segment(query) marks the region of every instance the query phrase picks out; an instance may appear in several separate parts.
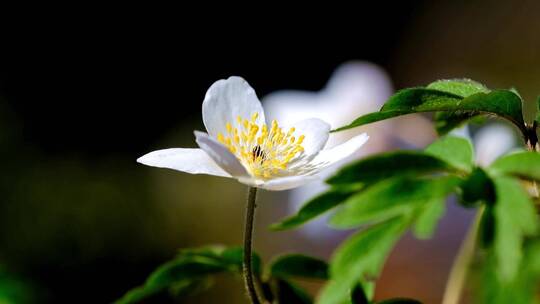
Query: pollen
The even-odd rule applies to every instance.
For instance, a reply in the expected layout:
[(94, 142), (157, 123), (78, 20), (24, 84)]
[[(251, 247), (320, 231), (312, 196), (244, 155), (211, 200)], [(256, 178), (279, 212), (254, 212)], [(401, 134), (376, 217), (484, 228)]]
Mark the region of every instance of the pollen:
[(284, 130), (280, 127), (277, 121), (273, 120), (269, 126), (257, 123), (259, 113), (254, 113), (248, 119), (240, 116), (236, 117), (236, 121), (226, 123), (225, 128), (226, 134), (218, 133), (217, 140), (228, 148), (243, 164), (253, 176), (265, 180), (273, 178), (281, 175), (295, 159), (303, 154), (304, 149), (302, 145), (305, 137), (304, 135), (295, 134), (295, 128)]

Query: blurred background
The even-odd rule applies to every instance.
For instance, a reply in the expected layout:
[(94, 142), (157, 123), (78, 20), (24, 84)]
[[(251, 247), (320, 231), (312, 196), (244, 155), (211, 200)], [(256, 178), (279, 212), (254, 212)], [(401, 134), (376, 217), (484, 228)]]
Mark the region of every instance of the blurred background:
[[(155, 267), (173, 257), (178, 248), (211, 244), (240, 245), (246, 187), (232, 180), (144, 167), (134, 160), (149, 151), (171, 147), (196, 147), (192, 130), (204, 130), (200, 110), (206, 89), (216, 80), (237, 74), (248, 80), (273, 116), (288, 119), (310, 114), (328, 119), (335, 127), (362, 113), (377, 110), (394, 89), (425, 84), (440, 78), (473, 78), (493, 88), (516, 87), (527, 102), (529, 113), (540, 90), (540, 2), (535, 0), (515, 1), (402, 1), (394, 3), (370, 3), (317, 15), (289, 10), (264, 17), (262, 11), (234, 16), (221, 11), (218, 18), (207, 12), (197, 19), (187, 11), (125, 7), (93, 14), (90, 8), (59, 18), (34, 11), (2, 28), (0, 68), (0, 152), (1, 156), (0, 197), (0, 303), (109, 303), (141, 283)], [(472, 215), (449, 202), (447, 213), (432, 241), (418, 241), (409, 235), (401, 241), (389, 259), (376, 290), (376, 299), (397, 296), (413, 297), (428, 303), (440, 303), (448, 270)], [(288, 232), (269, 232), (266, 226), (290, 214), (322, 185), (314, 185), (303, 190), (275, 193), (261, 192), (254, 248), (267, 260), (281, 252), (299, 252), (327, 258), (348, 232), (331, 232), (321, 220), (300, 230)], [(428, 119), (413, 116), (375, 124), (354, 132), (367, 131), (371, 137), (362, 154), (399, 148), (422, 148), (435, 137)], [(189, 299), (184, 303), (245, 303), (240, 279), (223, 276), (209, 293)], [(507, 131), (502, 131), (509, 146), (521, 143)], [(333, 145), (352, 134), (330, 139)], [(315, 292), (319, 285), (309, 284), (310, 291)], [(492, 148), (488, 147), (482, 153), (490, 154)]]

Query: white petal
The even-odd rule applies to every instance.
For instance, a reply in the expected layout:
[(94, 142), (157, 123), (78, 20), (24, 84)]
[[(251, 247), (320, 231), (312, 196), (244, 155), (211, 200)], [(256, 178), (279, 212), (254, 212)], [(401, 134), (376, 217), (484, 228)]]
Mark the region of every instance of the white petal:
[[(304, 153), (307, 155), (313, 155), (319, 152), (325, 145), (329, 137), (330, 125), (322, 120), (315, 118), (309, 118), (311, 119), (302, 120), (292, 125), (296, 128), (294, 135), (297, 137), (304, 134), (305, 138), (302, 144), (304, 148)], [(285, 132), (288, 130), (284, 130)]]
[(224, 80), (224, 79), (216, 81), (207, 91), (202, 107), (203, 122), (208, 132), (212, 137), (217, 138), (218, 132), (226, 133), (226, 126), (227, 122), (236, 125), (238, 116), (249, 120), (254, 113), (258, 113), (257, 124), (262, 125), (265, 121), (264, 113), (260, 102), (254, 90), (243, 78), (234, 76)]
[(170, 149), (158, 150), (149, 153), (137, 159), (137, 162), (150, 166), (162, 168), (167, 168), (189, 173), (194, 174), (206, 174), (227, 177), (232, 177), (220, 167), (209, 157), (207, 153), (200, 149), (176, 148), (172, 148)]
[(234, 177), (244, 177), (249, 175), (244, 167), (236, 157), (235, 155), (230, 152), (227, 148), (204, 132), (195, 131), (196, 141), (200, 148), (206, 152), (218, 165)]
[(260, 188), (273, 191), (277, 191), (286, 190), (298, 187), (306, 184), (320, 178), (316, 175), (305, 175), (301, 176), (291, 176), (278, 178), (270, 180), (257, 186)]
[(362, 146), (366, 143), (369, 138), (369, 136), (365, 133), (359, 135), (354, 137), (347, 141), (330, 149), (322, 150), (310, 163), (314, 165), (319, 166), (320, 171), (321, 170), (346, 158), (351, 155), (358, 150)]

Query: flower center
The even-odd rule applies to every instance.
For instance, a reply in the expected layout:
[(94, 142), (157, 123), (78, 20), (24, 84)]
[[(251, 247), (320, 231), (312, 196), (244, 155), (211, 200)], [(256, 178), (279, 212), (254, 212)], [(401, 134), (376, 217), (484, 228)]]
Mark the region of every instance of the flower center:
[(234, 127), (230, 122), (226, 122), (226, 134), (218, 133), (217, 140), (228, 148), (243, 164), (253, 176), (265, 179), (281, 175), (295, 157), (301, 155), (304, 150), (302, 143), (304, 140), (304, 135), (300, 135), (297, 139), (293, 134), (296, 128), (291, 128), (286, 132), (279, 126), (276, 120), (272, 121), (270, 128), (265, 124), (259, 125), (256, 122), (259, 113), (254, 113), (249, 120), (238, 116)]

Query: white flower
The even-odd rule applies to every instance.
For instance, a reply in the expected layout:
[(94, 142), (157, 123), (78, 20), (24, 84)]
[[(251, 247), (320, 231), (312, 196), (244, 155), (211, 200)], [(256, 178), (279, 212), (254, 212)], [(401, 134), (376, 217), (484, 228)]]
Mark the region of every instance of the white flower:
[(206, 174), (234, 178), (245, 184), (269, 190), (285, 190), (300, 186), (318, 178), (318, 174), (325, 168), (347, 157), (356, 151), (367, 141), (368, 137), (365, 133), (357, 136), (342, 144), (329, 149), (323, 149), (328, 139), (330, 128), (329, 124), (319, 119), (313, 118), (300, 121), (284, 128), (275, 120), (267, 124), (262, 106), (254, 91), (245, 80), (237, 76), (215, 82), (207, 91), (202, 107), (203, 121), (208, 133), (195, 131), (196, 142), (201, 149), (177, 148), (154, 151), (141, 157), (137, 161), (146, 165), (177, 170), (194, 174)]

